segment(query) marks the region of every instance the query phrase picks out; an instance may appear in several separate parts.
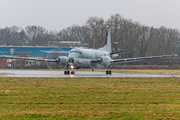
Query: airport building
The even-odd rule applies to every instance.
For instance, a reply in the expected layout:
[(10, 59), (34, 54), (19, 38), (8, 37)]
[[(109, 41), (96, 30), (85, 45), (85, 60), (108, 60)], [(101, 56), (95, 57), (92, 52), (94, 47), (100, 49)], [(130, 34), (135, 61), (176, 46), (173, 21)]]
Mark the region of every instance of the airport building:
[(62, 54), (63, 54), (67, 53), (66, 54), (73, 48), (65, 47), (67, 48), (53, 47), (44, 47), (36, 46), (38, 47), (34, 46), (4, 46), (0, 47), (0, 55), (16, 55), (14, 56), (23, 55), (21, 54), (26, 55), (30, 57), (44, 57), (51, 53), (55, 52), (54, 51), (58, 52)]
[(81, 46), (81, 42), (79, 41), (49, 41), (48, 43), (48, 47), (80, 47)]
[[(28, 57), (45, 58), (52, 58), (54, 56), (67, 56), (69, 51), (73, 48), (69, 47), (48, 47), (42, 46), (44, 47), (38, 46), (0, 46), (0, 56), (5, 55), (15, 56)], [(6, 59), (8, 60), (1, 59), (0, 62), (0, 67), (10, 67), (15, 68), (13, 67), (12, 66), (12, 59)], [(36, 63), (34, 62), (36, 61), (28, 61), (27, 63), (26, 61), (26, 66), (28, 66)]]
[(80, 41), (49, 41), (48, 43), (48, 47), (71, 47), (69, 48), (76, 47), (88, 47), (89, 44), (87, 43), (82, 44)]

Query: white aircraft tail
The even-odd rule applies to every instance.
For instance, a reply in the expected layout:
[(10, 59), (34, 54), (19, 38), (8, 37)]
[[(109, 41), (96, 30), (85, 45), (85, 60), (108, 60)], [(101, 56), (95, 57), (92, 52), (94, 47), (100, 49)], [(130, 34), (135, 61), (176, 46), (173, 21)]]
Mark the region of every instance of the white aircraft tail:
[(107, 27), (106, 39), (106, 43), (104, 47), (99, 49), (99, 50), (108, 51), (110, 54), (112, 52), (111, 43), (111, 32), (109, 27)]

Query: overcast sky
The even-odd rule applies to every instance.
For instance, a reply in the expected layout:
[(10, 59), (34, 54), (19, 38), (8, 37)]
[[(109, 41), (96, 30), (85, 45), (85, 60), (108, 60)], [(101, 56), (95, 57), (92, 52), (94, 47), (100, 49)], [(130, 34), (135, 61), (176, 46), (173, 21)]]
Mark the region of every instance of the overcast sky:
[(104, 18), (106, 21), (112, 15), (117, 14), (117, 13), (121, 15), (125, 18), (130, 19), (144, 25), (157, 27), (164, 26), (169, 28), (180, 29), (180, 0), (0, 0), (0, 28), (3, 28), (7, 26), (18, 26), (23, 28), (29, 25), (33, 25), (45, 27), (48, 30), (56, 30), (58, 31), (62, 29), (74, 25), (72, 24), (83, 25), (88, 18), (96, 16), (97, 17)]

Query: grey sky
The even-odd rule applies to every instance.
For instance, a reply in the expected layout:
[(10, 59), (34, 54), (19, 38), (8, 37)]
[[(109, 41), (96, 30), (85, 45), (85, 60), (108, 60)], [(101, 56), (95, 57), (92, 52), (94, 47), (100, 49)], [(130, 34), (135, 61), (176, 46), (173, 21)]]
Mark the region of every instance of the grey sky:
[(23, 28), (29, 25), (33, 25), (42, 26), (49, 30), (56, 30), (58, 31), (64, 28), (66, 28), (75, 24), (81, 25), (85, 23), (88, 18), (96, 16), (102, 18), (106, 20), (112, 15), (117, 14), (117, 13), (123, 16), (124, 18), (131, 19), (140, 23), (140, 24), (157, 27), (164, 26), (169, 28), (180, 29), (180, 0), (0, 0), (0, 28), (3, 28), (7, 26), (11, 26), (15, 25)]

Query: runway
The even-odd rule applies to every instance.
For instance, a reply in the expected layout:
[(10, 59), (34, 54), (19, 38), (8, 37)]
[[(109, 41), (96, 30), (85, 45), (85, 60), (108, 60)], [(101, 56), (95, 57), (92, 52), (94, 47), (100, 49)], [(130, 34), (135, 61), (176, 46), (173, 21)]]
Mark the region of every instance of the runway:
[(75, 77), (180, 77), (180, 75), (168, 75), (152, 74), (142, 74), (130, 73), (114, 72), (113, 71), (112, 75), (105, 75), (105, 72), (91, 71), (75, 71), (76, 73), (74, 76), (66, 75), (65, 76), (63, 71), (50, 71), (34, 70), (0, 70), (0, 77), (68, 77), (66, 78)]

